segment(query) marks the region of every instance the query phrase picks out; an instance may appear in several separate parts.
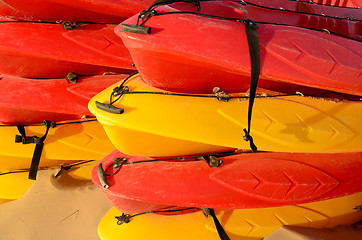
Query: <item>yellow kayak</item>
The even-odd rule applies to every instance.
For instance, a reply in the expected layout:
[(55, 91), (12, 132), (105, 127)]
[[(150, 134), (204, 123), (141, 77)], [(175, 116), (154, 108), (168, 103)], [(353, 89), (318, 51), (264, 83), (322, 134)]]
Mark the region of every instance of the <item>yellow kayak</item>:
[[(181, 96), (149, 86), (143, 81), (138, 74), (128, 79), (123, 86), (124, 94), (120, 95), (120, 91), (112, 93), (114, 88), (119, 87), (120, 83), (114, 85), (100, 93), (91, 99), (88, 106), (90, 110), (104, 127), (108, 136), (117, 149), (126, 154), (145, 156), (174, 156), (226, 150), (232, 148), (249, 149), (249, 143), (243, 140), (244, 133), (242, 129), (247, 128), (248, 98), (231, 98), (227, 102), (218, 100), (212, 95), (208, 96), (204, 95)], [(258, 149), (265, 151), (292, 152), (350, 152), (362, 150), (362, 137), (360, 124), (362, 120), (362, 101), (338, 101), (297, 95), (281, 96), (270, 95), (256, 97), (252, 115), (251, 134)], [(113, 93), (112, 100), (120, 99), (110, 105), (110, 97)]]
[[(24, 194), (35, 181), (28, 179), (29, 170), (17, 170), (15, 171), (6, 171), (0, 172), (0, 199), (7, 200), (18, 199), (24, 195)], [(91, 180), (90, 172), (92, 168), (96, 165), (98, 161), (83, 161), (78, 163), (70, 164), (63, 164), (61, 169), (67, 171), (70, 176), (77, 179), (84, 180)], [(47, 169), (39, 169), (40, 172)], [(60, 172), (61, 168), (58, 167)]]
[(0, 205), (7, 202), (12, 201), (12, 199), (0, 199)]
[[(50, 128), (47, 137), (45, 138), (44, 145), (40, 161), (39, 168), (55, 167), (69, 160), (69, 164), (85, 160), (99, 160), (115, 149), (106, 134), (100, 123), (94, 119), (69, 122), (59, 122), (54, 128)], [(0, 125), (0, 171), (7, 171), (21, 169), (29, 169), (35, 147), (33, 143), (28, 144), (16, 143), (14, 140), (16, 135), (20, 135), (16, 126)], [(33, 126), (25, 126), (25, 131), (27, 136), (35, 136), (42, 137), (47, 129), (44, 125), (37, 125)]]
[[(362, 192), (334, 199), (311, 203), (297, 205), (272, 208), (256, 209), (230, 210), (215, 210), (215, 214), (228, 235), (232, 240), (243, 239), (260, 239), (270, 234), (283, 225), (302, 226), (314, 228), (327, 228), (339, 225), (348, 225), (356, 222), (362, 219), (362, 211), (358, 211), (353, 208), (361, 205)], [(98, 234), (102, 240), (125, 239), (130, 239), (134, 240), (143, 239), (155, 240), (166, 239), (193, 239), (197, 240), (201, 239), (216, 240), (220, 239), (218, 235), (213, 221), (211, 217), (206, 218), (204, 214), (200, 211), (182, 214), (170, 215), (152, 213), (138, 216), (131, 218), (129, 223), (124, 223), (118, 226), (115, 217), (123, 214), (113, 207), (103, 218), (98, 226)]]

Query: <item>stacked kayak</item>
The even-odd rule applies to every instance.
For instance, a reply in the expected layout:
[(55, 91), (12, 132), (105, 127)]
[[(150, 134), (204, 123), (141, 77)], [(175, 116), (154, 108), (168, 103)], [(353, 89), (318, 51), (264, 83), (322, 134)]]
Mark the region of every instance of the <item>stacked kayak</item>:
[[(357, 2), (359, 0), (353, 1), (350, 0), (346, 1), (335, 0), (335, 1), (330, 0), (322, 1), (314, 1), (288, 0), (290, 1), (280, 0), (271, 1), (263, 0), (251, 0), (247, 1), (243, 1), (247, 4), (254, 4), (263, 7), (278, 9), (282, 11), (290, 11), (321, 15), (338, 18), (342, 18), (352, 20), (361, 20), (362, 16), (362, 12), (360, 10), (362, 4)], [(342, 11), (340, 7), (344, 7)], [(333, 5), (335, 7), (329, 7)], [(329, 2), (329, 6), (327, 5)]]
[(114, 25), (85, 23), (80, 25), (70, 25), (53, 22), (28, 22), (3, 20), (0, 25), (0, 60), (2, 63), (0, 67), (0, 73), (5, 74), (29, 78), (65, 78), (70, 72), (74, 72), (80, 75), (100, 75), (107, 72), (126, 73), (134, 72), (135, 68), (131, 66), (132, 60), (127, 49), (123, 44), (121, 39), (114, 34)]
[[(158, 205), (172, 205), (203, 208), (228, 209), (260, 208), (300, 204), (300, 203), (315, 202), (354, 194), (362, 191), (362, 172), (359, 168), (362, 160), (362, 154), (358, 152), (333, 154), (329, 153), (296, 153), (262, 152), (253, 153), (243, 152), (231, 152), (184, 158), (152, 158), (129, 156), (116, 150), (101, 161), (102, 167), (106, 169), (104, 178), (98, 178), (98, 169), (93, 169), (92, 176), (94, 182), (103, 190), (118, 209), (126, 212), (124, 203), (127, 199), (148, 202), (150, 207), (155, 208), (151, 203)], [(211, 164), (211, 160), (219, 162), (219, 166)], [(109, 186), (103, 189), (104, 181)], [(143, 208), (142, 212), (151, 211)], [(123, 204), (118, 204), (120, 198)]]
[(339, 0), (314, 0), (310, 1), (308, 2), (310, 2), (318, 4), (327, 5), (343, 7), (356, 8), (361, 8), (362, 6), (361, 2), (357, 0), (347, 0), (343, 1)]
[[(121, 83), (116, 84), (98, 94), (90, 100), (89, 105), (90, 110), (104, 127), (111, 141), (121, 152), (132, 155), (157, 157), (162, 156), (177, 156), (222, 151), (232, 148), (247, 149), (250, 144), (242, 139), (243, 130), (248, 124), (247, 113), (248, 105), (247, 96), (242, 94), (229, 94), (230, 99), (226, 102), (217, 99), (216, 95), (179, 95), (152, 87), (146, 84), (138, 74)], [(252, 128), (254, 141), (258, 143), (259, 150), (266, 151), (291, 152), (351, 152), (360, 151), (362, 136), (360, 126), (362, 107), (362, 101), (349, 101), (328, 99), (278, 93), (270, 93), (257, 96), (254, 103)], [(109, 105), (109, 98), (114, 95), (113, 103)], [(122, 114), (117, 114), (110, 110), (121, 110)], [(198, 146), (203, 143), (204, 149)], [(122, 89), (128, 90), (122, 94)]]
[(57, 168), (61, 171), (67, 171), (74, 179), (92, 179), (114, 206), (99, 223), (98, 232), (101, 239), (167, 239), (171, 237), (186, 239), (261, 239), (284, 225), (324, 228), (353, 223), (362, 220), (361, 206), (362, 192), (361, 152), (362, 88), (361, 68), (362, 14), (356, 1), (308, 1), (264, 0), (236, 1), (160, 0), (91, 0), (62, 1), (58, 0), (0, 0), (0, 59), (2, 63), (0, 67), (0, 147), (0, 203), (18, 199), (31, 187), (38, 171)]
[(360, 212), (362, 185), (359, 167), (362, 162), (359, 123), (362, 119), (361, 110), (361, 47), (362, 33), (360, 13), (357, 8), (332, 7), (327, 5), (289, 1), (264, 2), (255, 0), (250, 2), (212, 1), (177, 3), (170, 1), (156, 1), (149, 8), (119, 24), (115, 30), (129, 50), (139, 74), (134, 74), (94, 96), (89, 102), (89, 110), (103, 126), (110, 140), (117, 149), (102, 160), (92, 171), (92, 180), (106, 195), (115, 207), (100, 222), (98, 232), (102, 239), (132, 238), (137, 239), (153, 236), (158, 239), (178, 238), (239, 239), (246, 237), (261, 239), (283, 225), (294, 225), (321, 228), (353, 223), (362, 219)]
[[(343, 197), (311, 203), (272, 208), (254, 209), (222, 210), (215, 210), (216, 215), (228, 233), (230, 233), (231, 239), (260, 239), (270, 234), (283, 225), (302, 226), (316, 228), (328, 228), (343, 224), (351, 224), (361, 219), (362, 213), (353, 210), (356, 204), (360, 204), (361, 192)], [(123, 239), (169, 239), (171, 235), (175, 239), (211, 239), (216, 240), (220, 239), (214, 231), (213, 222), (210, 217), (206, 217), (201, 210), (195, 209), (170, 213), (153, 213), (135, 216), (129, 219), (129, 223), (123, 222), (121, 226), (117, 224), (118, 220), (114, 217), (121, 217), (123, 213), (113, 207), (103, 218), (100, 222), (98, 228), (98, 233), (102, 240), (107, 240), (118, 239), (121, 235)]]
[[(324, 91), (330, 91), (361, 96), (361, 68), (358, 63), (362, 61), (361, 43), (362, 37), (362, 29), (360, 21), (355, 21), (330, 18), (326, 21), (326, 17), (306, 14), (261, 8), (253, 5), (244, 5), (240, 3), (211, 1), (201, 3), (200, 12), (193, 4), (182, 3), (165, 6), (160, 6), (147, 10), (153, 14), (146, 13), (141, 16), (142, 21), (138, 21), (138, 15), (133, 16), (116, 27), (115, 31), (122, 39), (129, 51), (143, 79), (149, 84), (170, 91), (197, 93), (211, 93), (213, 88), (217, 87), (227, 92), (243, 92), (249, 88), (251, 67), (250, 57), (245, 25), (241, 23), (243, 19), (250, 19), (259, 25), (257, 29), (260, 55), (260, 73), (258, 86), (274, 91), (287, 92), (301, 91), (305, 94), (319, 94)], [(140, 34), (137, 30), (142, 31), (148, 34)], [(338, 34), (326, 34), (325, 31)]]
[[(49, 129), (45, 139), (40, 161), (39, 166), (44, 168), (49, 167), (53, 167), (64, 161), (99, 160), (106, 156), (109, 152), (115, 149), (109, 140), (102, 127), (96, 119), (86, 119), (83, 120), (56, 122)], [(0, 162), (1, 170), (12, 170), (29, 168), (36, 144), (37, 143), (26, 139), (42, 138), (47, 130), (46, 124), (39, 124), (35, 125), (0, 125), (1, 138), (0, 142), (2, 149), (0, 156)], [(22, 135), (19, 131), (19, 126), (23, 126), (26, 135)], [(20, 141), (13, 141), (16, 137)], [(57, 164), (53, 163), (58, 160)]]
[[(119, 23), (132, 13), (121, 16), (107, 13), (101, 14), (96, 9), (103, 5), (103, 9), (110, 5), (105, 1), (86, 5), (73, 2), (71, 7), (60, 1), (31, 1), (0, 1), (1, 18), (0, 51), (1, 66), (0, 71), (1, 94), (0, 101), (0, 127), (1, 137), (0, 172), (1, 180), (0, 199), (18, 199), (32, 183), (30, 179), (35, 180), (37, 171), (65, 165), (67, 170), (71, 168), (73, 177), (90, 180), (90, 171), (92, 165), (83, 166), (90, 161), (94, 164), (114, 149), (102, 127), (87, 108), (89, 99), (102, 90), (126, 77), (120, 73), (128, 74), (135, 71), (131, 58), (121, 39), (114, 33), (114, 23)], [(22, 186), (14, 188), (17, 184)]]
[(121, 0), (71, 0), (67, 1), (59, 0), (29, 0), (25, 1), (19, 0), (0, 0), (0, 15), (4, 16), (8, 16), (23, 20), (31, 20), (54, 21), (62, 20), (65, 21), (86, 21), (106, 23), (119, 23), (128, 17), (141, 11), (150, 5), (154, 1), (146, 0)]
[[(1, 81), (0, 96), (0, 123), (9, 124), (28, 123), (26, 124), (42, 123), (44, 120), (49, 119), (56, 121), (73, 120), (78, 119), (84, 115), (92, 116), (87, 107), (89, 99), (99, 92), (123, 79), (127, 75), (111, 75), (84, 77), (75, 75), (73, 79), (29, 79), (2, 74), (0, 77)], [(32, 96), (31, 98), (26, 96)]]

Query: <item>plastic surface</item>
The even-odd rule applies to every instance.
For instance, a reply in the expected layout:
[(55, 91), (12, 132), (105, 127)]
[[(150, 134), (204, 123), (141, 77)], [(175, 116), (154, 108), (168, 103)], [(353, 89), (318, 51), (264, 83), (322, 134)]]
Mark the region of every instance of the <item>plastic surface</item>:
[(0, 15), (25, 20), (59, 21), (57, 20), (70, 21), (77, 21), (108, 22), (118, 23), (134, 14), (140, 12), (148, 7), (154, 0), (131, 0), (133, 1), (125, 0), (70, 0), (66, 1), (62, 0), (0, 0)]
[[(109, 103), (110, 95), (117, 84), (103, 91), (90, 100), (89, 109), (94, 114), (105, 129), (108, 136), (117, 149), (126, 154), (142, 156), (174, 156), (196, 154), (204, 152), (227, 151), (220, 149), (221, 146), (231, 148), (250, 149), (249, 143), (243, 140), (244, 133), (242, 129), (247, 128), (247, 119), (248, 103), (247, 99), (231, 99), (227, 102), (220, 101), (214, 98), (179, 96), (175, 96), (164, 94), (126, 94), (113, 105), (124, 108), (124, 113), (120, 115), (108, 113), (95, 107), (95, 101)], [(362, 118), (362, 101), (336, 101), (332, 99), (322, 99), (310, 97), (294, 96), (279, 97), (256, 98), (253, 109), (251, 131), (254, 142), (260, 151), (299, 152), (357, 152), (362, 150), (362, 137), (360, 125)], [(132, 91), (139, 91), (169, 93), (149, 86), (137, 75), (129, 79), (125, 85)], [(214, 145), (208, 149), (203, 149), (193, 148), (192, 143)], [(219, 146), (219, 150), (214, 147)]]
[(83, 77), (79, 77), (77, 83), (70, 83), (65, 79), (29, 79), (6, 75), (0, 75), (0, 122), (5, 124), (28, 123), (42, 123), (44, 120), (49, 119), (57, 121), (78, 119), (83, 115), (92, 115), (89, 111), (87, 107), (90, 98), (111, 85), (125, 78), (127, 75), (114, 75)]
[[(362, 212), (352, 209), (359, 205), (362, 195), (361, 193), (351, 195), (334, 199), (311, 203), (274, 208), (233, 210), (216, 210), (215, 212), (220, 222), (232, 240), (248, 239), (253, 240), (260, 239), (270, 234), (275, 231), (280, 227), (284, 225), (302, 226), (314, 228), (327, 228), (339, 225), (348, 225), (359, 221), (362, 217)], [(127, 239), (141, 240), (146, 238), (151, 240), (168, 239), (187, 239), (197, 240), (202, 239), (219, 240), (212, 218), (206, 218), (201, 211), (191, 213), (171, 215), (149, 214), (138, 216), (131, 218), (129, 223), (124, 223), (118, 226), (115, 217), (123, 214), (113, 207), (103, 218), (98, 225), (98, 234), (102, 240), (110, 240), (122, 238)]]
[(360, 8), (362, 7), (362, 3), (358, 0), (341, 0), (312, 0), (313, 3), (325, 5), (330, 5), (343, 7), (356, 8)]
[[(361, 40), (362, 32), (360, 21), (343, 20), (327, 17), (260, 8), (249, 5), (244, 6), (236, 2), (212, 2), (201, 2), (201, 13), (241, 19), (249, 18), (258, 23), (257, 29), (260, 47), (261, 71), (258, 86), (275, 91), (291, 93), (297, 91), (309, 94), (331, 91), (362, 96), (362, 83), (361, 66), (357, 63), (362, 62), (362, 46), (361, 42), (322, 32), (298, 27), (324, 29)], [(211, 93), (213, 88), (218, 87), (225, 92), (242, 92), (248, 90), (250, 86), (250, 55), (245, 30), (245, 25), (239, 22), (187, 14), (171, 14), (150, 17), (143, 26), (152, 28), (152, 32), (147, 35), (124, 32), (119, 24), (114, 31), (120, 36), (128, 49), (141, 75), (148, 84), (171, 91), (195, 93)], [(184, 11), (196, 12), (195, 5), (187, 3), (179, 3), (166, 6), (156, 7), (157, 13)], [(138, 14), (122, 22), (126, 24), (136, 24)], [(268, 24), (262, 22), (275, 22), (292, 26)]]
[[(289, 153), (265, 152), (250, 153), (240, 152), (240, 154), (218, 158), (223, 161), (222, 166), (212, 167), (205, 161), (195, 161), (195, 158), (181, 160), (137, 163), (122, 166), (120, 170), (112, 176), (105, 177), (109, 185), (107, 189), (103, 188), (95, 167), (92, 171), (92, 181), (108, 195), (113, 195), (111, 199), (118, 197), (158, 204), (205, 208), (230, 209), (273, 207), (325, 200), (352, 194), (362, 191), (362, 171), (359, 167), (362, 163), (362, 153), (330, 153), (326, 154), (316, 153)], [(104, 169), (111, 165), (115, 158), (127, 158), (127, 162), (155, 160), (151, 158), (128, 156), (116, 150), (101, 161)], [(112, 168), (105, 172), (110, 175), (117, 170)], [(112, 201), (117, 208), (122, 210), (122, 206), (117, 204), (117, 201)]]
[[(91, 122), (75, 123), (60, 125), (60, 123), (54, 128), (50, 128), (49, 132), (44, 142), (44, 146), (39, 167), (42, 168), (57, 166), (65, 161), (72, 161), (68, 163), (85, 160), (99, 160), (103, 158), (108, 154), (115, 149), (109, 140), (101, 125), (96, 121), (89, 121)], [(0, 170), (10, 170), (25, 169), (29, 168), (33, 155), (35, 144), (30, 144), (14, 143), (15, 136), (20, 134), (15, 126), (0, 125), (0, 143), (1, 147), (0, 160)], [(34, 136), (42, 137), (46, 129), (43, 124), (38, 126), (29, 126), (25, 128), (27, 136)]]
[(130, 66), (133, 62), (127, 49), (123, 44), (121, 39), (114, 33), (114, 25), (98, 24), (85, 24), (71, 30), (66, 30), (59, 24), (3, 21), (0, 25), (0, 60), (2, 63), (0, 67), (0, 73), (30, 78), (65, 78), (69, 72), (74, 72), (80, 75), (101, 75), (106, 72), (129, 73), (136, 71), (135, 67)]
[(361, 20), (362, 18), (362, 13), (358, 7), (362, 7), (361, 1), (357, 0), (323, 0), (317, 1), (287, 0), (276, 0), (272, 1), (264, 0), (247, 0), (246, 3), (249, 4), (255, 4), (267, 7), (283, 10), (295, 11), (305, 13), (316, 14), (320, 15), (323, 14), (327, 16), (337, 17), (342, 18), (347, 18)]

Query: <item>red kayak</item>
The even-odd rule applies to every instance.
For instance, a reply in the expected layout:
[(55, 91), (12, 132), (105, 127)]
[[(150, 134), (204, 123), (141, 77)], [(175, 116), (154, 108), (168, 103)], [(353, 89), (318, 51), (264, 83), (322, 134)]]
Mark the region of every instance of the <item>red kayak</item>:
[[(260, 152), (255, 153), (237, 152), (228, 155), (218, 154), (212, 156), (166, 159), (161, 159), (131, 156), (123, 154), (116, 150), (100, 161), (106, 176), (102, 177), (102, 170), (96, 166), (92, 171), (92, 181), (103, 190), (115, 206), (119, 209), (123, 209), (122, 205), (118, 204), (119, 199), (123, 201), (127, 199), (140, 201), (150, 205), (156, 204), (165, 208), (169, 205), (225, 209), (262, 208), (305, 203), (330, 199), (356, 193), (362, 191), (362, 156), (361, 152), (347, 153), (312, 153), (294, 153)], [(108, 184), (108, 188), (103, 187)]]
[[(222, 90), (228, 92), (235, 92), (246, 91), (250, 86), (250, 74), (251, 70), (250, 55), (245, 29), (245, 25), (240, 22), (192, 14), (180, 13), (178, 11), (215, 15), (222, 17), (244, 19), (249, 18), (259, 24), (257, 30), (259, 41), (261, 67), (258, 86), (275, 91), (284, 92), (290, 92), (301, 91), (306, 94), (318, 89), (360, 96), (362, 95), (362, 79), (360, 62), (362, 62), (362, 42), (305, 28), (328, 29), (332, 32), (349, 33), (347, 37), (354, 37), (362, 39), (362, 29), (360, 23), (355, 21), (328, 18), (327, 22), (325, 17), (291, 12), (276, 11), (233, 2), (213, 2), (201, 2), (201, 11), (197, 11), (196, 7), (190, 3), (180, 3), (156, 7), (155, 12), (142, 26), (129, 26), (137, 23), (138, 14), (132, 17), (115, 28), (115, 32), (120, 36), (128, 49), (142, 77), (147, 83), (156, 87), (171, 91), (197, 93), (211, 93), (214, 87), (218, 87)], [(150, 31), (149, 34), (131, 33), (135, 28)], [(269, 22), (278, 23), (282, 25), (264, 23), (260, 22)]]
[[(332, 0), (325, 1), (325, 4), (321, 4), (316, 1), (315, 2), (311, 1), (291, 0), (272, 0), (274, 1), (266, 0), (246, 0), (244, 4), (254, 4), (265, 7), (277, 9), (283, 11), (292, 11), (306, 13), (335, 17), (348, 19), (353, 20), (362, 20), (362, 10), (358, 8), (362, 6), (362, 5), (356, 1), (351, 0), (343, 1), (338, 0), (333, 2), (338, 5), (334, 5)], [(342, 5), (348, 5), (348, 8), (344, 6)]]
[(121, 39), (114, 33), (114, 25), (98, 24), (85, 24), (71, 30), (65, 30), (61, 24), (50, 23), (14, 22), (5, 20), (0, 23), (0, 73), (30, 78), (65, 78), (69, 72), (75, 72), (81, 75), (100, 75), (105, 72), (128, 73), (134, 72), (135, 68), (131, 66), (133, 62), (127, 49), (123, 44)]
[(53, 120), (57, 121), (78, 119), (83, 115), (93, 116), (89, 111), (87, 107), (90, 98), (111, 85), (125, 78), (127, 75), (110, 75), (87, 77), (79, 77), (77, 83), (71, 83), (64, 79), (27, 79), (5, 75), (0, 75), (0, 121), (4, 124), (24, 124), (41, 123), (45, 120)]
[(72, 0), (67, 1), (61, 0), (0, 0), (0, 15), (25, 20), (59, 21), (57, 20), (70, 21), (90, 21), (95, 22), (118, 23), (148, 7), (154, 0)]
[[(304, 0), (303, 2), (311, 2), (316, 4), (327, 5), (342, 7), (355, 8), (361, 8), (362, 6), (362, 2), (359, 0), (312, 0), (308, 1)], [(291, 0), (294, 1), (299, 1), (297, 0)]]

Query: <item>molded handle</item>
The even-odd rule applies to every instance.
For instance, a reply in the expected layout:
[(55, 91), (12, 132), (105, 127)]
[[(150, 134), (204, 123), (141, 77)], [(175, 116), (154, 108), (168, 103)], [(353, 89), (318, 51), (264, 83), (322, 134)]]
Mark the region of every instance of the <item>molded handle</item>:
[(109, 188), (109, 185), (106, 178), (105, 172), (103, 168), (102, 163), (100, 163), (97, 167), (97, 171), (98, 177), (100, 181), (100, 182), (104, 188), (107, 188), (105, 189)]
[(101, 102), (96, 101), (96, 106), (97, 108), (110, 113), (120, 114), (124, 113), (124, 108), (119, 108), (109, 104), (103, 103), (99, 103)]
[(145, 27), (137, 25), (126, 24), (122, 23), (121, 25), (121, 29), (124, 31), (133, 33), (142, 34), (150, 34), (151, 32), (151, 27)]

